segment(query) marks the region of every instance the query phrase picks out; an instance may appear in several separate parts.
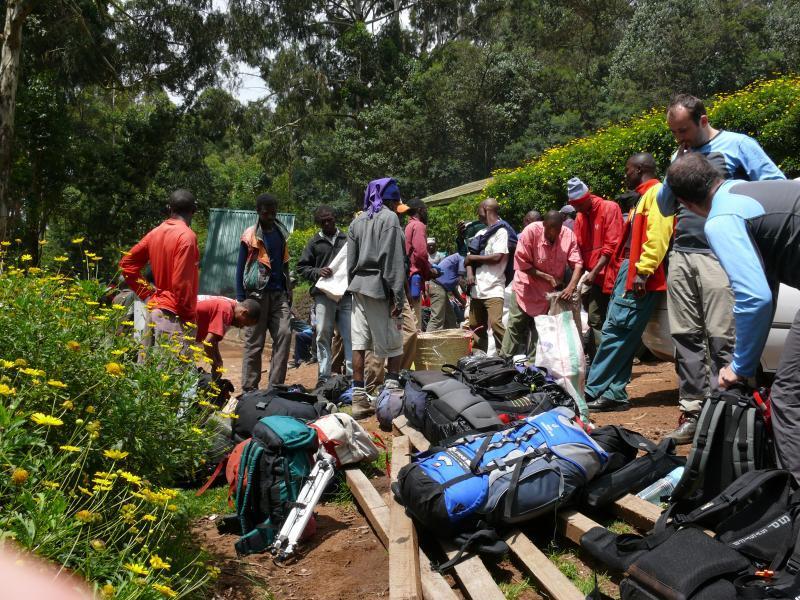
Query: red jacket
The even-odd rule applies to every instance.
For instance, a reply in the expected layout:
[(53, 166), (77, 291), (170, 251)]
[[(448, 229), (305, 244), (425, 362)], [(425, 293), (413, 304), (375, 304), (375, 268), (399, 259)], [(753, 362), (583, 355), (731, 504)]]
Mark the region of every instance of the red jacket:
[[(199, 279), (198, 267), (199, 261), (199, 252), (196, 235), (186, 223), (179, 219), (168, 219), (152, 230), (121, 259), (119, 265), (126, 281), (132, 291), (143, 300), (147, 300), (150, 307), (163, 309), (174, 313), (184, 322), (196, 320), (196, 308)], [(149, 261), (151, 266), (155, 288), (150, 287), (142, 277), (141, 271)]]
[[(587, 271), (593, 269), (597, 264), (601, 256), (607, 256), (612, 257), (621, 238), (623, 223), (620, 207), (614, 202), (606, 200), (595, 195), (591, 195), (591, 208), (588, 214), (579, 212), (575, 219), (574, 229), (584, 266)], [(596, 284), (603, 286), (606, 268), (605, 266), (598, 273), (595, 279)]]
[(405, 228), (405, 248), (406, 254), (409, 258), (410, 268), (410, 275), (417, 273), (421, 274), (422, 278), (426, 281), (433, 278), (433, 272), (429, 261), (427, 247), (427, 229), (425, 224), (420, 221), (417, 217), (411, 217)]

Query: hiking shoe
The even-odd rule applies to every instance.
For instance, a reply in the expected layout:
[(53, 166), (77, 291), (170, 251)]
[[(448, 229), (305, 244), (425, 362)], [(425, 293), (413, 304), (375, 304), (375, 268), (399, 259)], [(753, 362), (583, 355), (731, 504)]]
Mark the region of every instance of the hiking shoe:
[(601, 397), (597, 399), (587, 402), (587, 406), (590, 411), (595, 412), (624, 411), (628, 410), (631, 406), (628, 401), (615, 400), (604, 397)]
[(352, 411), (351, 413), (354, 419), (359, 420), (372, 416), (375, 412), (375, 409), (369, 397), (364, 388), (355, 388), (354, 386), (352, 396)]
[(664, 437), (673, 439), (676, 445), (692, 444), (697, 428), (698, 415), (690, 413), (681, 413), (678, 427), (673, 431), (665, 435)]

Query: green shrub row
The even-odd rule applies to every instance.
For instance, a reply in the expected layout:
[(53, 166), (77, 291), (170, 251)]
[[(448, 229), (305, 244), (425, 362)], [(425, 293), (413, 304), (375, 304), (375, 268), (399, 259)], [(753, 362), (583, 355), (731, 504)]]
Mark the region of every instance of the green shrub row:
[[(501, 204), (503, 217), (519, 228), (526, 212), (532, 209), (543, 211), (558, 208), (566, 203), (566, 181), (575, 175), (584, 180), (594, 193), (611, 199), (624, 191), (624, 165), (628, 157), (637, 152), (647, 151), (653, 154), (663, 175), (676, 145), (666, 123), (663, 107), (658, 107), (626, 122), (601, 129), (589, 136), (573, 140), (565, 145), (551, 148), (535, 159), (513, 170), (499, 170), (494, 173), (494, 181), (486, 187), (481, 197), (496, 197)], [(709, 119), (713, 127), (744, 133), (755, 137), (788, 177), (800, 176), (800, 76), (785, 76), (766, 81), (760, 81), (732, 94), (716, 96), (709, 104)], [(432, 209), (438, 224), (441, 213), (452, 216), (452, 206)]]

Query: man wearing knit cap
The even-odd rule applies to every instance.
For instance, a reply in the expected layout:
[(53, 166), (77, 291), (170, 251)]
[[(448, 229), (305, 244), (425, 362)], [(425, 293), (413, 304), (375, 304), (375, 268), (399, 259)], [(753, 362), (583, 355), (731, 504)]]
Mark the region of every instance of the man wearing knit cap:
[(396, 211), (408, 209), (401, 201), (399, 188), (395, 179), (383, 178), (369, 183), (364, 198), (364, 211), (355, 218), (349, 229), (347, 242), (348, 292), (352, 293), (351, 337), (353, 356), (353, 383), (352, 414), (355, 419), (366, 418), (375, 412), (364, 387), (365, 353), (371, 349), (378, 358), (388, 357), (385, 387), (399, 387), (398, 378), (403, 355), (402, 312), (406, 300), (405, 291), (406, 279), (404, 237)]
[(599, 343), (609, 301), (609, 295), (603, 292), (603, 286), (606, 266), (609, 262), (621, 237), (623, 222), (620, 208), (616, 203), (604, 199), (591, 193), (587, 185), (577, 177), (573, 177), (567, 183), (568, 200), (570, 205), (575, 208), (577, 215), (575, 219), (574, 230), (586, 272), (585, 283), (590, 286), (589, 292), (584, 296), (584, 305), (588, 314), (588, 322), (592, 333), (587, 348), (591, 357)]

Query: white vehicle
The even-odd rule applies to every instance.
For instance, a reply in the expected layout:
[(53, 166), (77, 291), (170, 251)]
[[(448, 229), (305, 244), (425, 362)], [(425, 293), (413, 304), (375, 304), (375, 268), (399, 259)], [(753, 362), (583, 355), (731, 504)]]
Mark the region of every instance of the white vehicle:
[[(767, 342), (761, 357), (760, 364), (762, 374), (773, 375), (776, 371), (786, 338), (800, 304), (800, 290), (780, 284), (777, 307)], [(670, 333), (666, 301), (666, 296), (657, 306), (643, 334), (642, 341), (651, 352), (661, 359), (670, 361), (674, 360), (674, 347)]]

